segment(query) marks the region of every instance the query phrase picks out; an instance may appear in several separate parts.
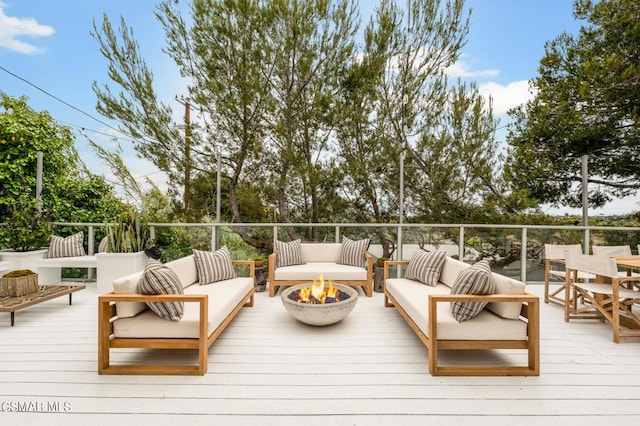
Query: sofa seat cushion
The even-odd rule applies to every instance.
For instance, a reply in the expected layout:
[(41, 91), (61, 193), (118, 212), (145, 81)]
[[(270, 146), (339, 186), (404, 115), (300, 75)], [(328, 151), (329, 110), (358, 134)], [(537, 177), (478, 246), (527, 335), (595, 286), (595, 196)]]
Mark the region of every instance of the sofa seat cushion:
[(277, 268), (274, 273), (274, 279), (287, 281), (302, 280), (307, 280), (311, 281), (315, 279), (319, 279), (320, 274), (323, 274), (325, 280), (362, 281), (367, 279), (367, 270), (356, 266), (343, 265), (332, 262), (310, 262), (300, 265)]
[[(163, 320), (150, 310), (146, 310), (133, 317), (116, 319), (113, 324), (115, 337), (124, 338), (198, 338), (200, 303), (184, 302), (184, 315), (180, 321), (174, 322)], [(209, 294), (208, 305), (208, 334), (211, 335), (233, 309), (253, 287), (254, 281), (252, 277), (240, 277), (204, 286), (195, 284), (184, 289), (184, 294)]]
[[(505, 319), (485, 309), (471, 320), (459, 324), (451, 313), (450, 302), (437, 303), (438, 333), (438, 340), (527, 340), (527, 324), (521, 320)], [(428, 295), (433, 294), (450, 294), (451, 288), (441, 283), (435, 287), (427, 286), (417, 281), (401, 278), (399, 279), (387, 279), (386, 284), (386, 290), (395, 298), (398, 303), (417, 325), (423, 333), (429, 337), (428, 324)]]

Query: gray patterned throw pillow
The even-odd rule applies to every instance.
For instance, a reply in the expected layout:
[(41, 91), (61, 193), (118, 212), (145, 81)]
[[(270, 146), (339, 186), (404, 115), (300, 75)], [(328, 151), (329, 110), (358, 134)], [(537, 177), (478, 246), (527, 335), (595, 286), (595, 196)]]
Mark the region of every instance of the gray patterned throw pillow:
[[(470, 267), (460, 272), (457, 277), (452, 287), (451, 294), (489, 295), (495, 293), (495, 284), (488, 261), (481, 260)], [(487, 304), (487, 302), (468, 302), (452, 302), (451, 307), (451, 313), (458, 322), (462, 322), (473, 318), (479, 314)]]
[(304, 264), (305, 262), (302, 254), (301, 239), (296, 239), (296, 240), (289, 242), (276, 241), (274, 245), (274, 250), (277, 255), (276, 258), (276, 267), (280, 267)]
[(232, 262), (230, 253), (226, 246), (222, 246), (219, 250), (212, 252), (197, 250), (193, 249), (194, 258), (198, 275), (198, 280), (200, 285), (204, 285), (221, 281), (235, 278), (236, 274)]
[(370, 243), (370, 239), (352, 240), (344, 236), (343, 235), (341, 252), (337, 263), (340, 264), (360, 267), (367, 268), (367, 263), (365, 254), (369, 247)]
[(85, 256), (86, 254), (83, 245), (83, 232), (82, 231), (64, 238), (53, 235), (50, 242), (50, 246), (44, 258), (57, 258), (66, 257)]
[[(165, 266), (157, 260), (149, 260), (146, 266), (142, 277), (138, 284), (138, 293), (146, 295), (177, 294), (184, 294), (183, 289), (179, 278), (173, 270)], [(184, 313), (184, 302), (147, 302), (148, 307), (159, 316), (164, 319), (172, 321), (179, 321), (182, 317)]]
[(438, 284), (440, 275), (446, 259), (447, 251), (439, 250), (429, 252), (422, 249), (418, 249), (410, 260), (405, 273), (405, 278), (415, 280), (434, 287)]

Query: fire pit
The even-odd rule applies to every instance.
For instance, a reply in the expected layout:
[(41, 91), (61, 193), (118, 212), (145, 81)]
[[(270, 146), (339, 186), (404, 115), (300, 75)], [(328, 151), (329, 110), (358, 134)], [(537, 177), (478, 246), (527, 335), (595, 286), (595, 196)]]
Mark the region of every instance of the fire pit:
[(343, 319), (354, 307), (357, 301), (358, 293), (356, 289), (348, 286), (331, 282), (326, 286), (322, 277), (317, 281), (297, 285), (286, 288), (281, 294), (283, 304), (287, 310), (295, 319), (308, 325), (321, 326), (333, 324)]

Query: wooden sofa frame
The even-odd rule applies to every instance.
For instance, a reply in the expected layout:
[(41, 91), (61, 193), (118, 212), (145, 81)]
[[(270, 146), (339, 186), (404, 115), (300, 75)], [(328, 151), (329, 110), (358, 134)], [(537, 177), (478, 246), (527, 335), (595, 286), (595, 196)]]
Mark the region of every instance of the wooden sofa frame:
[[(159, 295), (123, 294), (108, 293), (98, 297), (98, 374), (126, 375), (205, 375), (208, 368), (208, 349), (224, 330), (243, 307), (252, 307), (254, 303), (254, 289), (252, 288), (234, 308), (217, 328), (209, 336), (208, 331), (208, 294)], [(118, 338), (113, 335), (113, 321), (117, 316), (115, 302), (172, 302), (181, 301), (188, 303), (199, 303), (200, 307), (199, 334), (198, 338)], [(198, 365), (156, 365), (142, 364), (110, 365), (110, 348), (165, 349), (196, 349), (198, 353)], [(233, 265), (252, 265), (254, 261), (239, 261), (233, 260)], [(254, 276), (253, 267), (249, 276)]]
[[(533, 294), (477, 295), (429, 295), (427, 301), (429, 309), (428, 337), (402, 307), (384, 288), (384, 301), (385, 307), (395, 307), (427, 349), (429, 358), (428, 365), (429, 373), (434, 376), (538, 376), (540, 372), (539, 345), (539, 298)], [(527, 340), (438, 340), (437, 317), (437, 303), (449, 303), (456, 301), (520, 302), (523, 306), (521, 316), (527, 319)], [(482, 350), (505, 349), (522, 349), (527, 350), (528, 357), (527, 366), (502, 365), (498, 366), (467, 365), (463, 366), (442, 366), (438, 364), (438, 353), (439, 349), (448, 350)], [(384, 283), (388, 279), (389, 266), (396, 265), (407, 265), (409, 261), (386, 261), (384, 271)]]
[[(278, 287), (282, 287), (291, 286), (299, 284), (308, 283), (309, 279), (303, 280), (275, 280), (276, 259), (277, 253), (273, 252), (268, 258), (269, 293), (269, 297), (273, 297), (276, 293)], [(367, 297), (372, 297), (373, 293), (373, 257), (369, 252), (365, 252), (365, 256), (367, 263), (367, 280), (334, 280), (341, 284), (353, 287), (362, 287)]]

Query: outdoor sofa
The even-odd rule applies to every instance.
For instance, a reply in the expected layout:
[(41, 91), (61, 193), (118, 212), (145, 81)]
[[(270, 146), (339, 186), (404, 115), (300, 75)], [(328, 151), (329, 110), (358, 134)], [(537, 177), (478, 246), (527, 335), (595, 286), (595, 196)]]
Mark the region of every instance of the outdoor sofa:
[[(409, 265), (410, 261), (386, 261), (384, 267), (384, 302), (386, 307), (395, 307), (426, 347), (428, 351), (428, 370), (433, 375), (469, 376), (474, 375), (519, 375), (524, 376), (539, 375), (539, 297), (525, 292), (525, 283), (491, 272), (487, 263), (487, 274), (491, 274), (495, 284), (492, 294), (483, 295), (471, 294), (451, 294), (459, 275), (472, 266), (461, 261), (446, 256), (433, 287), (415, 279), (395, 276), (389, 268), (395, 266)], [(438, 350), (491, 350), (496, 349), (525, 350), (526, 365), (515, 365), (510, 362), (491, 365), (439, 365)], [(489, 302), (484, 309), (480, 308), (475, 317), (459, 322), (452, 312), (452, 302)], [(471, 275), (469, 270), (464, 277)]]
[(332, 280), (348, 286), (361, 287), (367, 296), (371, 297), (373, 293), (373, 256), (367, 251), (368, 245), (368, 240), (361, 240), (355, 241), (345, 238), (342, 243), (301, 243), (299, 239), (288, 243), (277, 242), (274, 253), (268, 257), (269, 296), (273, 297), (279, 287), (290, 286), (310, 282), (318, 279), (322, 273), (324, 280)]
[[(197, 267), (194, 254), (165, 264), (179, 279), (184, 294), (173, 294), (151, 295), (139, 293), (139, 283), (148, 269), (117, 279), (113, 283), (114, 292), (98, 296), (98, 374), (181, 374), (204, 375), (207, 371), (208, 349), (242, 308), (254, 305), (254, 261), (229, 261), (230, 265), (247, 265), (249, 270), (248, 277), (235, 277), (201, 285), (203, 270)], [(111, 349), (120, 348), (195, 349), (199, 352), (197, 365), (188, 365), (110, 364)], [(170, 320), (161, 317), (155, 312), (148, 308), (147, 302), (160, 302), (171, 305), (184, 301), (182, 318)]]

